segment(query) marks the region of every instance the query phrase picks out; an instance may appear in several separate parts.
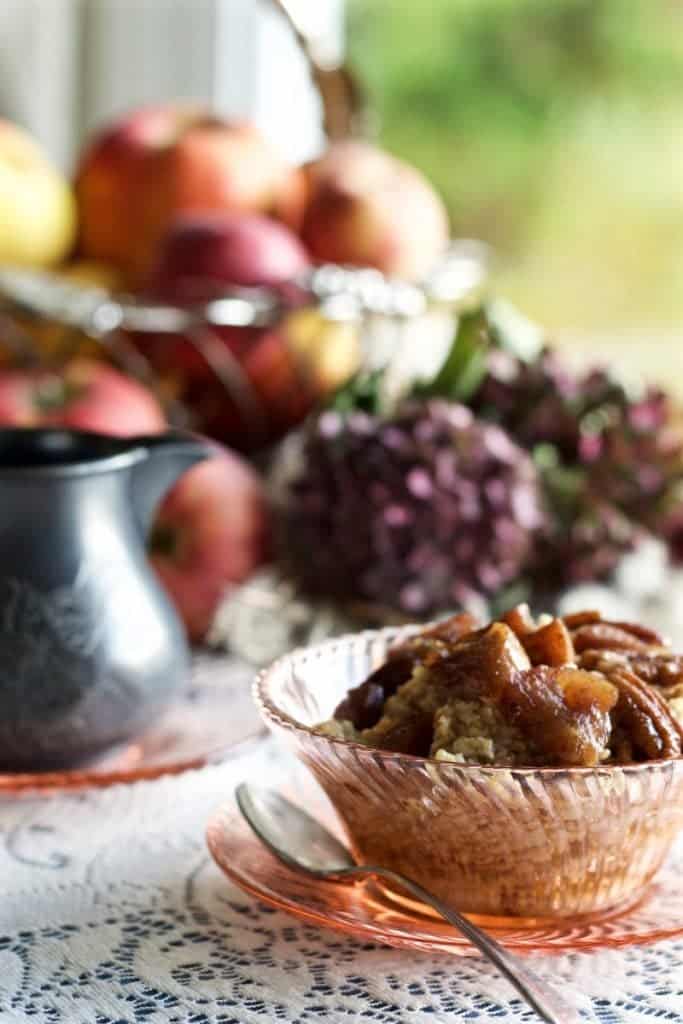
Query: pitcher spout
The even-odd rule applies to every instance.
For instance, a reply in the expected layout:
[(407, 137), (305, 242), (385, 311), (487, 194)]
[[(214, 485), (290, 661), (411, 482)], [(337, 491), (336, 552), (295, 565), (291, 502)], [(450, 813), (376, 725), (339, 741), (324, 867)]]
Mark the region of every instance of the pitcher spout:
[(188, 433), (180, 431), (169, 431), (162, 434), (129, 439), (131, 444), (146, 451), (147, 457), (134, 467), (132, 477), (132, 497), (136, 518), (143, 534), (147, 538), (157, 509), (163, 497), (183, 473), (194, 465), (210, 457), (214, 452), (210, 442)]

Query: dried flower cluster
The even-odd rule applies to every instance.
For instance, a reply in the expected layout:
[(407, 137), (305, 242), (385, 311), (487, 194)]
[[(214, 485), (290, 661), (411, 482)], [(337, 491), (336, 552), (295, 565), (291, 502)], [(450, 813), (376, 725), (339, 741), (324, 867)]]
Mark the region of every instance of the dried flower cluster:
[(310, 421), (303, 435), (300, 465), (288, 487), (283, 516), (284, 556), (295, 574), (313, 594), (375, 602), (417, 617), (467, 605), (474, 594), (498, 597), (514, 584), (539, 601), (549, 600), (570, 583), (607, 579), (623, 557), (647, 534), (666, 539), (674, 555), (683, 553), (683, 443), (671, 401), (664, 392), (650, 388), (635, 395), (603, 369), (573, 372), (550, 346), (522, 356), (517, 340), (486, 307), (462, 318), (452, 347), (436, 378), (418, 382), (393, 410), (382, 407), (381, 372), (356, 378), (331, 407)]
[(292, 481), (284, 513), (285, 554), (303, 583), (313, 592), (348, 599), (360, 599), (394, 607), (414, 616), (440, 609), (467, 604), (473, 593), (494, 593), (517, 577), (528, 559), (543, 518), (537, 473), (529, 456), (497, 426), (477, 421), (465, 406), (438, 400), (407, 403), (388, 420), (360, 412), (345, 414), (329, 410), (311, 424), (303, 444), (301, 473)]

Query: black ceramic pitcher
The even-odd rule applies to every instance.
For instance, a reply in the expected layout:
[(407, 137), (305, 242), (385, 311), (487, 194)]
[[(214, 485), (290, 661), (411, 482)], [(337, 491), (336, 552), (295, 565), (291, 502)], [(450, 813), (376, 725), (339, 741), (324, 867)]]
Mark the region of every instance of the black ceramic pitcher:
[(0, 429), (0, 770), (39, 770), (73, 766), (144, 729), (188, 679), (189, 656), (182, 626), (146, 559), (145, 540), (159, 499), (185, 470), (211, 453), (207, 444), (188, 435), (171, 432), (157, 436), (119, 439), (72, 431)]

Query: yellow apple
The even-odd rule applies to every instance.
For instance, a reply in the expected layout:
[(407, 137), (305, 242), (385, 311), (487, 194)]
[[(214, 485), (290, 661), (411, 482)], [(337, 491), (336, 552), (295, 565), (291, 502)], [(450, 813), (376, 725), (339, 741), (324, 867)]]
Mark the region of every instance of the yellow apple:
[(58, 263), (66, 256), (74, 242), (76, 229), (76, 212), (75, 201), (69, 185), (40, 148), (22, 129), (7, 121), (0, 120), (0, 264), (42, 267)]

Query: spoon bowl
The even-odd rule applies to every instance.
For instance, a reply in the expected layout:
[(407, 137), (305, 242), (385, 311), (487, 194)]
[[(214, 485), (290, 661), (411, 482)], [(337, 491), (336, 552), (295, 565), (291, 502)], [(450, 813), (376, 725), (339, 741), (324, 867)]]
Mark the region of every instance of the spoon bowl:
[(295, 806), (275, 791), (260, 787), (251, 786), (243, 783), (236, 789), (236, 799), (241, 813), (260, 840), (282, 861), (295, 870), (304, 870), (313, 877), (325, 879), (344, 878), (350, 869), (355, 872), (357, 866), (348, 849), (322, 825), (302, 809)]

